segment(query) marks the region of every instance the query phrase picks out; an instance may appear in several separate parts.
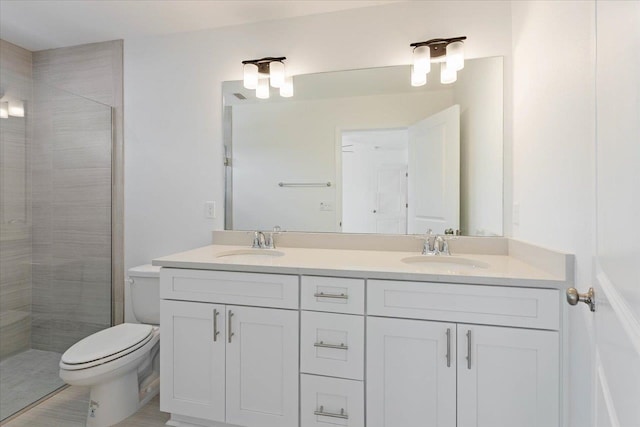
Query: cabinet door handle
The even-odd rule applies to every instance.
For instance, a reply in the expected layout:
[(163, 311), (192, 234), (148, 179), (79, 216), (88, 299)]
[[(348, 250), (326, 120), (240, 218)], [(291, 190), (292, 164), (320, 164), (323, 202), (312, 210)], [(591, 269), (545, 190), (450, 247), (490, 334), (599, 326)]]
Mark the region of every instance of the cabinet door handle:
[(232, 342), (232, 338), (234, 334), (232, 331), (232, 318), (234, 315), (232, 311), (230, 310), (229, 309), (228, 316), (228, 342), (230, 343)]
[(349, 418), (347, 414), (345, 414), (344, 408), (341, 408), (340, 413), (337, 413), (325, 412), (323, 406), (320, 406), (319, 410), (314, 411), (314, 415), (330, 417), (343, 419), (347, 419)]
[(447, 342), (447, 351), (446, 353), (447, 367), (451, 367), (451, 330), (449, 327), (446, 332)]
[(331, 344), (325, 343), (321, 341), (319, 342), (314, 343), (314, 347), (317, 347), (335, 349), (348, 350), (349, 347), (343, 343), (339, 344), (340, 345), (335, 344)]
[(472, 357), (471, 355), (472, 351), (471, 334), (471, 330), (468, 330), (466, 334), (467, 338), (467, 368), (471, 370)]
[(217, 340), (217, 338), (220, 333), (220, 331), (218, 331), (218, 322), (217, 320), (219, 313), (217, 309), (214, 309), (213, 314), (213, 341), (216, 342)]
[(314, 297), (319, 298), (325, 298), (344, 299), (348, 299), (348, 295), (344, 294), (345, 293), (337, 294), (327, 294), (323, 292), (318, 292), (320, 293), (314, 293)]

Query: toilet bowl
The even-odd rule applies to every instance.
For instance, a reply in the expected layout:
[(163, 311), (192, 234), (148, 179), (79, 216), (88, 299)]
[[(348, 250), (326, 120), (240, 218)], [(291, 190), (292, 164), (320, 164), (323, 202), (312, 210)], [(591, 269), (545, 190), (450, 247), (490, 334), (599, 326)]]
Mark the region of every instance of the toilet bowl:
[(105, 427), (113, 425), (130, 416), (157, 394), (159, 390), (159, 346), (160, 342), (159, 315), (159, 268), (146, 265), (129, 270), (129, 276), (132, 289), (132, 299), (137, 297), (139, 301), (133, 303), (134, 313), (138, 319), (146, 323), (124, 323), (98, 332), (85, 338), (72, 346), (62, 355), (59, 376), (66, 384), (90, 387), (90, 398), (86, 426), (91, 427)]

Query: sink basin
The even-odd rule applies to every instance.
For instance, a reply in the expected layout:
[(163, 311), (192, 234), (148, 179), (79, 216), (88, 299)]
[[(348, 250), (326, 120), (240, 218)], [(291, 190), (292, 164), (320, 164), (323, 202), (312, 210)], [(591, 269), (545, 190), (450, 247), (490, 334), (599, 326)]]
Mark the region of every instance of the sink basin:
[(487, 263), (477, 260), (467, 258), (452, 256), (430, 256), (420, 255), (418, 256), (414, 256), (403, 258), (401, 261), (408, 264), (415, 264), (452, 269), (450, 268), (463, 269), (481, 269), (489, 267)]
[(241, 249), (233, 250), (222, 252), (216, 255), (216, 258), (227, 258), (230, 260), (237, 260), (235, 259), (250, 261), (250, 260), (267, 259), (274, 257), (279, 257), (284, 255), (283, 252), (272, 249), (258, 249), (248, 248), (246, 249)]

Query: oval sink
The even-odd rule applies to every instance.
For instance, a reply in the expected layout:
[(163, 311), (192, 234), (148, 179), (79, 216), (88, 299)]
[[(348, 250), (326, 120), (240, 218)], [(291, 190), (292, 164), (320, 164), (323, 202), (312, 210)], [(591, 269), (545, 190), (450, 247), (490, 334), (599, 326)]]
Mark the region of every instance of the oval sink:
[(216, 258), (240, 258), (248, 260), (252, 259), (256, 259), (268, 257), (279, 257), (284, 255), (283, 252), (272, 249), (258, 249), (249, 248), (245, 249), (232, 250), (223, 252), (216, 255)]
[(430, 256), (421, 255), (417, 256), (413, 256), (404, 258), (401, 261), (408, 264), (419, 264), (428, 265), (436, 267), (453, 268), (466, 268), (471, 269), (484, 268), (488, 268), (488, 264), (484, 262), (472, 259), (452, 256)]

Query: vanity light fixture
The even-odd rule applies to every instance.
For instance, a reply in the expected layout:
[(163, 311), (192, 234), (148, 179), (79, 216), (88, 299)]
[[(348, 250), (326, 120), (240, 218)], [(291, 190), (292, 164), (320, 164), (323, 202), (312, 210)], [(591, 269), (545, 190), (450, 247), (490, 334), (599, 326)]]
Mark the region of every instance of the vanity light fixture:
[(24, 117), (24, 102), (20, 100), (9, 100), (8, 105), (8, 114), (9, 116), (18, 117)]
[(8, 102), (3, 102), (5, 101), (1, 102), (0, 103), (0, 118), (5, 119), (6, 119), (9, 117), (8, 112)]
[(268, 99), (270, 94), (270, 90), (269, 86), (279, 89), (281, 97), (289, 97), (293, 96), (293, 82), (292, 77), (286, 75), (284, 62), (287, 57), (266, 57), (260, 59), (248, 60), (242, 61), (243, 65), (243, 74), (244, 87), (248, 89), (256, 89), (256, 97), (263, 99)]
[(413, 49), (413, 64), (411, 70), (411, 82), (412, 86), (421, 86), (427, 83), (426, 75), (431, 71), (431, 63), (441, 63), (441, 84), (448, 84), (457, 81), (457, 71), (464, 69), (464, 45), (463, 41), (468, 37), (461, 36), (447, 39), (440, 38), (409, 44)]

